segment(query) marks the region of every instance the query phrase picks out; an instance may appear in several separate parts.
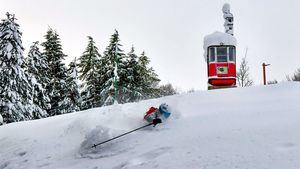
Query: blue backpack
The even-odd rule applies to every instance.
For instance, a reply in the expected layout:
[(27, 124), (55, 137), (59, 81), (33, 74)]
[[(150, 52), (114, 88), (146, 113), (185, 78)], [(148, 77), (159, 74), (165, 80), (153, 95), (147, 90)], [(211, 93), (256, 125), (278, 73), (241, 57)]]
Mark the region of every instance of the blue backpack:
[(165, 103), (161, 104), (159, 107), (159, 111), (162, 116), (166, 119), (171, 115), (171, 113), (169, 109), (167, 104)]

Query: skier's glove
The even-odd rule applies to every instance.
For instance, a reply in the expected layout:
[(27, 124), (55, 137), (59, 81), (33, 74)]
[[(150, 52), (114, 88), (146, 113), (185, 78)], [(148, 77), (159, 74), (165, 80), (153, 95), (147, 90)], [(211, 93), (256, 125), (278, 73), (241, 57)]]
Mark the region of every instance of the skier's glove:
[(162, 123), (162, 120), (158, 118), (153, 119), (153, 120), (152, 124), (153, 122), (153, 126), (154, 128), (157, 124)]

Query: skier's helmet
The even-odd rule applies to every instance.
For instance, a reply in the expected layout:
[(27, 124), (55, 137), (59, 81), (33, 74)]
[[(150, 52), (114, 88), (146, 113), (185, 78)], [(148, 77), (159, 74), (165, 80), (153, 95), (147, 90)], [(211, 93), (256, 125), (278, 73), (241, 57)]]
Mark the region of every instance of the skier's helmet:
[(170, 115), (171, 114), (168, 106), (166, 103), (164, 103), (160, 105), (159, 108), (159, 112), (166, 118), (168, 118)]

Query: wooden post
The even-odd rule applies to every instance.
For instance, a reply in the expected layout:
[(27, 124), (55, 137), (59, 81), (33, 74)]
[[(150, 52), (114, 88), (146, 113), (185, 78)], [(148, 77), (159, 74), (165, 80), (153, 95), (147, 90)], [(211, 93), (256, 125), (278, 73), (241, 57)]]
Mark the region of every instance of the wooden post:
[(266, 85), (266, 72), (265, 67), (271, 65), (269, 64), (262, 63), (264, 64), (262, 64), (263, 68), (263, 84)]

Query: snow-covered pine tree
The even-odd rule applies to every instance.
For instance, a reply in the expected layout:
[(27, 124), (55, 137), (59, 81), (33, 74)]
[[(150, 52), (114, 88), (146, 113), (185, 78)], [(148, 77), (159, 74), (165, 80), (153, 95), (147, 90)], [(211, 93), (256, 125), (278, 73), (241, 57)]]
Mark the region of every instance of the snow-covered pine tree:
[(4, 123), (17, 122), (15, 121), (27, 120), (32, 118), (26, 109), (30, 98), (30, 85), (28, 82), (27, 77), (22, 67), (24, 66), (23, 48), (21, 38), (21, 33), (19, 29), (19, 25), (15, 22), (16, 18), (11, 14), (7, 13), (7, 19), (2, 20), (0, 24), (0, 104), (1, 108), (0, 112), (3, 118)]
[(49, 92), (49, 93), (51, 108), (48, 112), (49, 115), (52, 116), (60, 114), (63, 114), (68, 112), (68, 108), (64, 101), (66, 101), (65, 100), (67, 96), (66, 90), (66, 86), (67, 70), (65, 64), (62, 62), (66, 56), (63, 52), (61, 42), (58, 34), (53, 29), (49, 28), (45, 36), (46, 40), (46, 41), (41, 44), (44, 48), (44, 53), (42, 53), (46, 56), (49, 69), (47, 74), (48, 74), (50, 81), (50, 82), (47, 88)]
[(100, 62), (104, 63), (106, 63), (102, 65), (106, 67), (101, 70), (105, 70), (105, 75), (101, 76), (104, 85), (102, 87), (101, 96), (104, 100), (103, 101), (103, 105), (110, 105), (114, 103), (122, 102), (124, 101), (120, 99), (119, 95), (127, 91), (128, 90), (126, 87), (125, 83), (127, 83), (123, 80), (125, 73), (126, 75), (126, 65), (127, 61), (125, 55), (120, 47), (122, 46), (120, 43), (119, 34), (117, 30), (115, 30), (115, 33), (111, 36), (110, 43), (106, 49), (104, 53), (104, 56), (102, 61)]
[(169, 84), (160, 85), (159, 88), (159, 93), (160, 97), (174, 95), (178, 93), (171, 83), (167, 83)]
[(127, 68), (127, 73), (128, 73), (125, 80), (126, 80), (126, 88), (130, 89), (129, 90), (129, 94), (128, 92), (123, 99), (124, 100), (127, 102), (133, 102), (142, 99), (142, 97), (143, 89), (141, 84), (142, 80), (142, 76), (139, 73), (138, 57), (135, 53), (135, 50), (133, 46), (132, 46), (131, 50), (127, 55), (128, 59)]
[(100, 55), (98, 50), (92, 37), (88, 36), (89, 41), (87, 46), (81, 57), (79, 59), (79, 64), (78, 64), (80, 76), (79, 76), (83, 83), (82, 87), (83, 87), (81, 94), (82, 98), (82, 105), (81, 109), (85, 110), (91, 108), (100, 106), (100, 86), (101, 88), (100, 73), (99, 68), (101, 68), (100, 61), (100, 59), (101, 55)]
[[(119, 85), (118, 96), (119, 103), (125, 103), (133, 101), (135, 101), (134, 97), (133, 99), (132, 97), (135, 91), (136, 84), (135, 86), (134, 81), (134, 79), (137, 77), (134, 77), (134, 71), (136, 71), (136, 66), (132, 65), (134, 64), (134, 59), (133, 61), (130, 57), (134, 57), (134, 49), (132, 54), (131, 52), (131, 56), (129, 57), (129, 55), (123, 55), (119, 62), (118, 63), (118, 67)], [(136, 93), (134, 94), (139, 94), (137, 93)]]
[(3, 118), (1, 114), (0, 115), (0, 127), (3, 123)]
[(32, 87), (31, 90), (31, 97), (30, 102), (29, 111), (33, 116), (34, 119), (38, 119), (40, 118), (47, 117), (48, 115), (46, 110), (50, 109), (50, 101), (49, 96), (48, 96), (46, 91), (46, 87), (49, 83), (49, 80), (47, 75), (48, 65), (45, 58), (40, 51), (38, 46), (39, 42), (34, 42), (30, 48), (28, 56), (26, 59), (26, 65), (27, 65), (26, 69), (29, 79), (28, 79)]
[(149, 67), (150, 60), (149, 59), (146, 55), (144, 51), (143, 51), (141, 55), (138, 59), (138, 72), (140, 76), (139, 83), (141, 85), (142, 91), (143, 99), (155, 98), (160, 96), (159, 91), (158, 85), (160, 81), (160, 80), (152, 67)]
[(66, 93), (66, 97), (64, 97), (63, 105), (66, 105), (67, 107), (66, 113), (75, 112), (80, 110), (81, 104), (81, 99), (79, 86), (78, 77), (78, 73), (76, 63), (76, 59), (75, 57), (74, 61), (70, 62), (68, 72), (68, 76), (66, 80), (66, 87), (64, 93)]
[(295, 73), (291, 76), (287, 76), (287, 80), (290, 81), (300, 81), (300, 68), (298, 68)]

